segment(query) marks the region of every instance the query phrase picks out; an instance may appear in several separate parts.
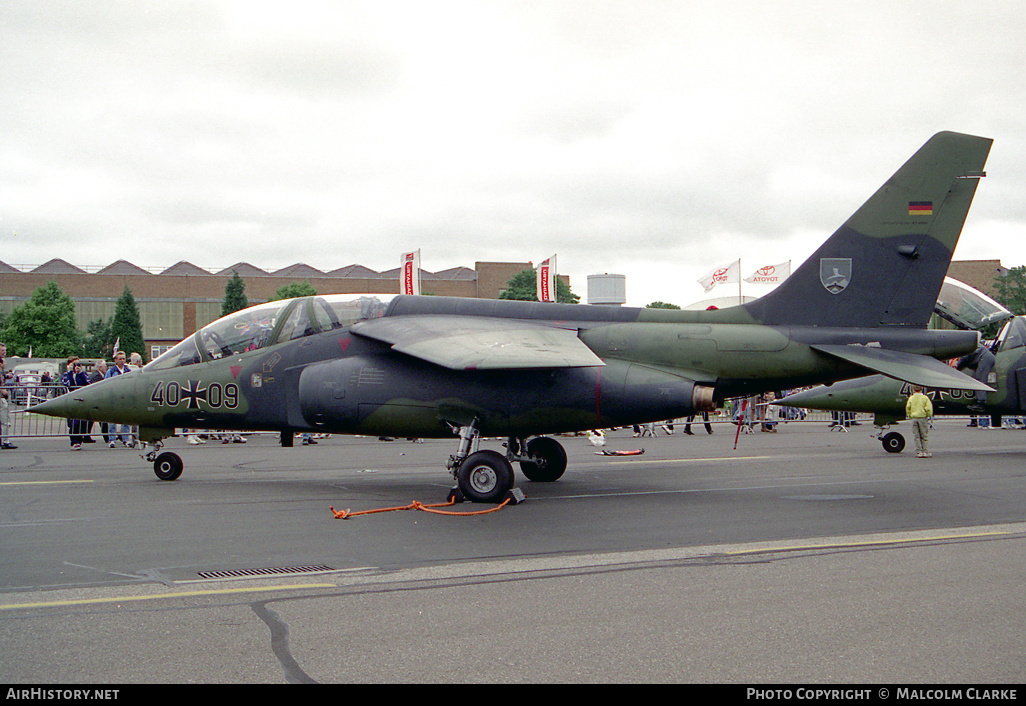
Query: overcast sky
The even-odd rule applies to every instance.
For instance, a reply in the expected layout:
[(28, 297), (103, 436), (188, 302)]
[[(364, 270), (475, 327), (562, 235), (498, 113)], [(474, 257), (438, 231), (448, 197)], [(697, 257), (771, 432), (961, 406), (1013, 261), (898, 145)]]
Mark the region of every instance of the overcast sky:
[(37, 266), (57, 256), (79, 266), (105, 266), (119, 259), (161, 270), (183, 260), (214, 270), (242, 261), (272, 271), (301, 261), (325, 271), (356, 263), (381, 271), (399, 266), (401, 252), (420, 248), (424, 270), (435, 271), (487, 261), (541, 261), (552, 254), (584, 300), (587, 274), (626, 274), (628, 304), (641, 306), (657, 299), (684, 305), (705, 297), (696, 280), (712, 268), (742, 258), (742, 276), (767, 263), (801, 262), (934, 132), (953, 129), (996, 140), (955, 259), (1000, 258), (1005, 266), (1026, 265), (1026, 6), (1016, 1), (702, 2), (517, 0), (372, 2), (2, 0), (0, 15), (0, 262)]

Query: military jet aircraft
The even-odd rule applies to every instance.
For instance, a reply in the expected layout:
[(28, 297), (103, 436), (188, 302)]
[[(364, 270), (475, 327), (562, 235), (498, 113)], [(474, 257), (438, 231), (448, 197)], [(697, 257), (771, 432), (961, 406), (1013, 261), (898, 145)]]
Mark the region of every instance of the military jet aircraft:
[[(1016, 316), (985, 295), (954, 280), (946, 279), (936, 309), (938, 314), (960, 327), (975, 329), (1004, 322), (995, 340), (956, 362), (956, 368), (972, 371), (973, 378), (994, 388), (990, 390), (934, 389), (929, 391), (935, 415), (1020, 415), (1026, 412), (1026, 317)], [(841, 412), (873, 412), (877, 436), (888, 453), (900, 453), (905, 447), (904, 436), (890, 427), (905, 418), (905, 404), (911, 391), (909, 383), (879, 374), (807, 389), (775, 401), (774, 405)]]
[[(423, 296), (318, 296), (260, 304), (209, 324), (139, 371), (83, 387), (32, 408), (35, 412), (62, 417), (136, 424), (159, 479), (174, 480), (182, 473), (181, 457), (158, 449), (176, 427), (279, 431), (286, 446), (296, 431), (436, 438), (458, 435), (459, 443), (447, 465), (465, 499), (496, 503), (513, 487), (513, 462), (530, 481), (555, 481), (565, 472), (566, 452), (550, 435), (681, 417), (714, 408), (723, 398), (850, 378), (879, 372), (933, 387), (980, 389), (979, 383), (938, 361), (975, 350), (976, 332), (925, 330), (993, 140), (945, 131), (931, 138), (788, 279), (766, 297), (739, 306), (709, 311), (664, 310)], [(506, 437), (505, 452), (478, 448), (482, 437)]]

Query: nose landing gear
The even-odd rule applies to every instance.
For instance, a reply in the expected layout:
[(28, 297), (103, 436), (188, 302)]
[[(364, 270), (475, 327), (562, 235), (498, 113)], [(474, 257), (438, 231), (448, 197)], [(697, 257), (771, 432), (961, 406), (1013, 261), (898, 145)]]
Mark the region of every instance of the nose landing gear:
[(884, 450), (889, 453), (901, 453), (905, 447), (906, 443), (903, 435), (895, 431), (885, 432), (886, 427), (878, 427), (877, 433), (874, 437), (880, 440)]
[(184, 469), (184, 463), (178, 454), (171, 452), (158, 453), (164, 444), (159, 438), (149, 443), (140, 441), (141, 457), (145, 460), (153, 463), (154, 472), (158, 479), (165, 481), (174, 481), (180, 477)]

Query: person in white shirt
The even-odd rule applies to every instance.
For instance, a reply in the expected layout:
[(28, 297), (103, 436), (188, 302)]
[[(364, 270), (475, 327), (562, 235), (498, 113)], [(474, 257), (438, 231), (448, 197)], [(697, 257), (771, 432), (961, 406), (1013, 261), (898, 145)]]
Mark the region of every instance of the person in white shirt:
[[(110, 448), (115, 448), (116, 444), (116, 439), (120, 439), (123, 445), (129, 448), (134, 447), (134, 442), (130, 426), (126, 424), (110, 424), (108, 428)], [(126, 364), (126, 357), (124, 351), (118, 351), (115, 355), (114, 362), (114, 366), (108, 369), (104, 378), (110, 378), (131, 372), (131, 370)]]

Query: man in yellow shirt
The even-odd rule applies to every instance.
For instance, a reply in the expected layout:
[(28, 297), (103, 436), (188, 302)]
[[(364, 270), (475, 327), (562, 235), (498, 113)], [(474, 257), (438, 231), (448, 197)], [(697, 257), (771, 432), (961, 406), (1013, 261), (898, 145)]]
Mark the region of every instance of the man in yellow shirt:
[(906, 404), (906, 416), (912, 420), (913, 430), (918, 458), (928, 458), (932, 455), (928, 451), (928, 435), (933, 412), (932, 404), (929, 398), (924, 394), (922, 386), (914, 385)]

